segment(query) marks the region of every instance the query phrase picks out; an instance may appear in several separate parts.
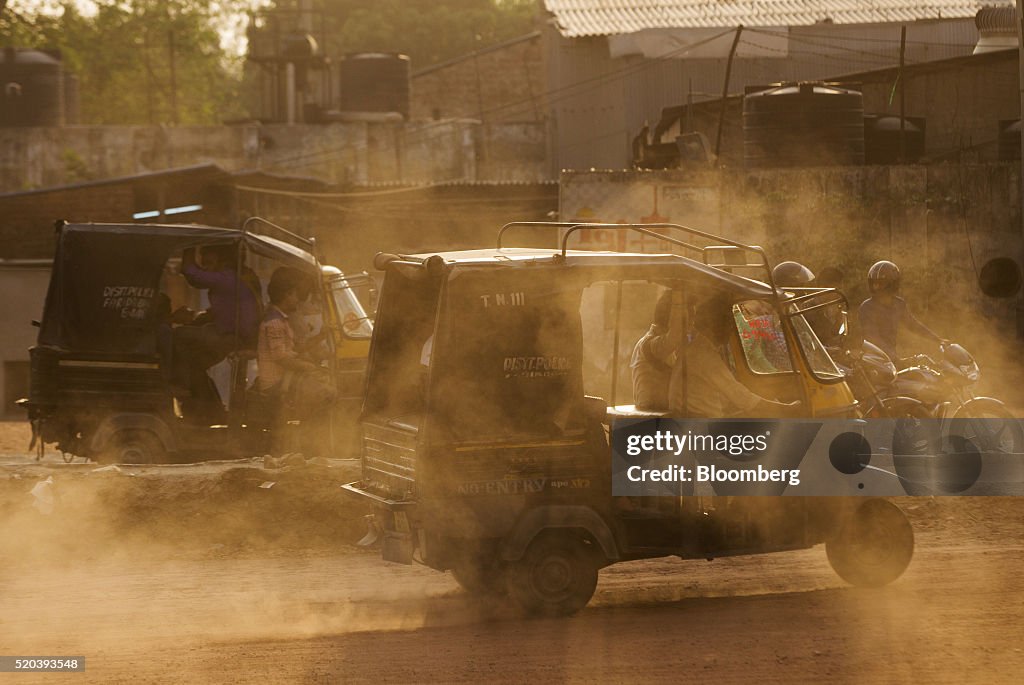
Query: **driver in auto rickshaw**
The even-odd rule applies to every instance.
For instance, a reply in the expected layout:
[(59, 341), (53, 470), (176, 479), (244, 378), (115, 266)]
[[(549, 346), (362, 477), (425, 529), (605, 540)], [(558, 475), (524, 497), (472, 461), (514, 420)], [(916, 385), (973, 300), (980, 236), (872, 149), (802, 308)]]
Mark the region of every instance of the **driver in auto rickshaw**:
[[(712, 296), (697, 306), (692, 317), (692, 327), (685, 343), (685, 358), (679, 354), (680, 344), (673, 331), (682, 327), (673, 325), (685, 315), (682, 294), (665, 291), (656, 305), (654, 326), (638, 341), (633, 357), (632, 367), (637, 408), (646, 411), (666, 411), (675, 416), (695, 416), (711, 418), (732, 416), (767, 417), (790, 413), (801, 403), (772, 401), (754, 393), (739, 381), (722, 357), (734, 319), (727, 299)], [(651, 398), (663, 398), (665, 405), (652, 404)], [(667, 298), (671, 298), (671, 307), (666, 307)]]
[(173, 362), (172, 381), (177, 397), (203, 396), (209, 385), (206, 378), (206, 370), (226, 357), (237, 345), (242, 349), (250, 349), (255, 346), (261, 308), (259, 281), (251, 269), (244, 270), (240, 279), (237, 270), (237, 247), (230, 245), (210, 245), (203, 248), (197, 261), (195, 248), (186, 249), (183, 253), (181, 272), (191, 287), (208, 290), (209, 309), (189, 324), (175, 328), (173, 332)]

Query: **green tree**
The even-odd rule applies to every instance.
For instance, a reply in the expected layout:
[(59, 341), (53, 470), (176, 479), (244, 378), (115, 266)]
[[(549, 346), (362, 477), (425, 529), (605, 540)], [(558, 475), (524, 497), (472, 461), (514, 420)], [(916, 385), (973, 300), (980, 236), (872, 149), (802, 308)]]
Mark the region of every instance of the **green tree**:
[[(319, 39), (325, 37), (324, 52), (331, 57), (350, 52), (374, 51), (403, 53), (410, 56), (414, 70), (460, 56), (481, 48), (528, 33), (534, 29), (534, 22), (540, 6), (539, 0), (313, 0), (311, 4), (314, 12), (313, 33)], [(300, 6), (299, 0), (275, 0), (270, 10), (283, 10), (281, 17), (287, 17)]]
[(98, 0), (96, 16), (84, 16), (71, 4), (22, 13), (9, 6), (0, 18), (0, 44), (61, 50), (67, 70), (79, 78), (80, 121), (92, 124), (210, 124), (241, 115), (239, 99), (241, 68), (221, 47), (217, 28), (225, 13), (239, 10), (242, 0), (212, 4), (195, 0)]

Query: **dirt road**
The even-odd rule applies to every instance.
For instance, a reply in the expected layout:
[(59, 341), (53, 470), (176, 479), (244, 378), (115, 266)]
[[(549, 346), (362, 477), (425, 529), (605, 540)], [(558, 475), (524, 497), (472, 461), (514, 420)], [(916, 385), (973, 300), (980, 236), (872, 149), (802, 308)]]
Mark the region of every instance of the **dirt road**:
[[(383, 564), (375, 553), (354, 547), (360, 510), (347, 510), (336, 485), (351, 476), (352, 464), (332, 463), (267, 468), (259, 461), (167, 467), (99, 469), (93, 464), (64, 464), (52, 456), (40, 464), (16, 450), (23, 440), (10, 440), (12, 454), (0, 454), (0, 655), (84, 655), (85, 674), (0, 674), (0, 683), (90, 683), (581, 682), (754, 682), (1017, 683), (1024, 666), (1024, 498), (905, 498), (899, 502), (910, 514), (918, 538), (917, 553), (906, 574), (890, 587), (872, 591), (846, 588), (830, 569), (822, 549), (713, 561), (655, 560), (616, 565), (602, 571), (597, 593), (587, 609), (567, 620), (524, 620), (507, 607), (471, 598), (447, 575), (423, 568)], [(55, 498), (52, 512), (41, 512), (29, 489), (52, 475)]]
[(60, 558), (6, 559), (0, 574), (0, 654), (85, 654), (86, 674), (6, 676), (9, 682), (217, 682), (623, 682), (656, 681), (789, 683), (794, 682), (1011, 683), (1024, 671), (1024, 505), (1011, 501), (909, 501), (918, 531), (918, 553), (905, 576), (889, 588), (868, 591), (844, 587), (828, 566), (822, 550), (706, 562), (659, 560), (617, 565), (603, 571), (595, 600), (575, 618), (525, 621), (504, 607), (484, 604), (463, 593), (449, 576), (422, 568), (381, 564), (375, 554), (350, 547), (285, 553), (269, 548), (230, 553), (219, 545), (150, 557), (124, 550)]

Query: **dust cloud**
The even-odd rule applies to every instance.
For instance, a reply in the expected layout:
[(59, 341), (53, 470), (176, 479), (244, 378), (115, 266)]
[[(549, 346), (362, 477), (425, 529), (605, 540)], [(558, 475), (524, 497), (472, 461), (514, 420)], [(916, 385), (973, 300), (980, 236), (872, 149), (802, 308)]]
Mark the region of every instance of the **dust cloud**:
[[(1020, 377), (1019, 297), (994, 298), (983, 294), (978, 281), (985, 263), (996, 257), (1020, 259), (1024, 248), (1013, 198), (999, 194), (1018, 191), (1016, 184), (990, 177), (998, 171), (982, 165), (971, 167), (848, 168), (748, 171), (739, 183), (723, 184), (721, 206), (725, 208), (718, 231), (730, 238), (764, 246), (773, 265), (786, 260), (800, 261), (817, 274), (830, 268), (842, 274), (836, 286), (846, 294), (853, 325), (860, 303), (868, 297), (867, 272), (872, 264), (882, 259), (894, 261), (902, 271), (901, 294), (917, 317), (939, 336), (962, 344), (978, 361), (982, 379), (973, 389), (978, 395), (991, 395), (1007, 401), (1018, 416), (1024, 416), (1024, 391), (1014, 379)], [(903, 336), (901, 353), (939, 355), (934, 343), (908, 335)]]
[[(4, 606), (0, 645), (22, 645), (34, 654), (44, 645), (123, 639), (128, 634), (149, 637), (194, 635), (197, 639), (288, 632), (316, 632), (349, 622), (348, 614), (307, 609), (291, 598), (289, 588), (309, 584), (304, 570), (352, 545), (365, 531), (363, 505), (344, 496), (339, 485), (356, 478), (356, 462), (292, 459), (265, 469), (263, 460), (156, 466), (65, 464), (52, 455), (40, 463), (5, 456), (0, 472), (0, 581)], [(206, 568), (237, 567), (237, 573), (215, 574), (216, 607), (208, 607)], [(131, 615), (130, 625), (110, 617)]]

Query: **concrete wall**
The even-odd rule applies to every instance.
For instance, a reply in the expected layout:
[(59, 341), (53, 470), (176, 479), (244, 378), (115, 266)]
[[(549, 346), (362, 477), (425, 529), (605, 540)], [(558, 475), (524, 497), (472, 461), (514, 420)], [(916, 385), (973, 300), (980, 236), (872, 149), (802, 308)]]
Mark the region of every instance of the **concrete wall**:
[(35, 344), (38, 329), (31, 325), (31, 321), (40, 319), (50, 272), (49, 264), (0, 261), (0, 292), (4, 293), (0, 301), (0, 347), (0, 389), (3, 393), (0, 417), (25, 419), (25, 414), (12, 403), (16, 400), (27, 395), (28, 365), (28, 348)]
[[(107, 126), (77, 126), (57, 128), (0, 128), (0, 193), (57, 186), (211, 162), (227, 170), (256, 169), (285, 174), (315, 177), (327, 182), (358, 185), (382, 182), (430, 182), (464, 180), (485, 180), (489, 169), (498, 169), (499, 178), (515, 169), (516, 180), (532, 181), (546, 178), (545, 143), (542, 124), (481, 125), (474, 120), (449, 120), (407, 123), (359, 121), (327, 125), (256, 125), (191, 127)], [(477, 158), (482, 150), (500, 150), (506, 165), (492, 153), (487, 164), (478, 167)]]

